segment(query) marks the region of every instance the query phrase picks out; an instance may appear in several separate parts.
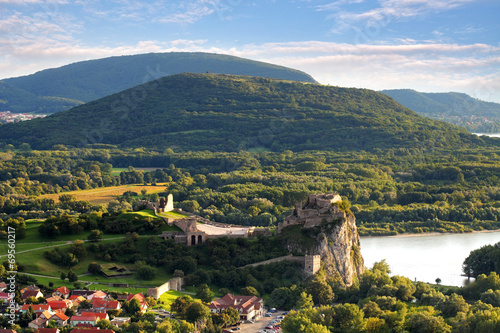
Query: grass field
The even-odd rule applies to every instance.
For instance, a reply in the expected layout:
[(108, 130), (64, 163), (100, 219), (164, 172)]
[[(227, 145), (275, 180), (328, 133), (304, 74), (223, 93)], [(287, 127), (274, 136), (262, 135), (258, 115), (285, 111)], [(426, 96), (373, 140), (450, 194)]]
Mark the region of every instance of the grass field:
[[(165, 167), (135, 167), (134, 169), (137, 171), (154, 171), (158, 169), (162, 169)], [(128, 171), (128, 168), (113, 168), (111, 172), (112, 175), (117, 176), (122, 172), (124, 171)]]
[[(195, 297), (194, 295), (182, 292), (176, 291), (171, 290), (161, 295), (159, 301), (155, 307), (153, 308), (158, 309), (163, 309), (169, 311), (171, 310), (170, 305), (174, 302), (177, 297), (187, 295), (191, 296), (191, 297), (197, 301), (201, 302), (201, 300), (196, 298)], [(158, 304), (159, 302), (164, 303), (162, 304)]]
[(58, 199), (61, 194), (68, 194), (76, 196), (76, 200), (83, 201), (88, 201), (93, 204), (107, 204), (109, 201), (114, 200), (119, 196), (123, 195), (124, 192), (130, 191), (137, 192), (140, 196), (141, 190), (145, 189), (147, 192), (149, 194), (161, 192), (165, 190), (164, 184), (157, 184), (156, 186), (150, 185), (128, 185), (109, 187), (85, 190), (65, 192), (61, 193), (39, 195), (38, 199), (44, 198), (48, 198), (52, 199), (56, 202), (58, 202)]
[(159, 213), (159, 215), (164, 217), (171, 218), (180, 219), (188, 217), (188, 215), (172, 211), (168, 212), (165, 212)]

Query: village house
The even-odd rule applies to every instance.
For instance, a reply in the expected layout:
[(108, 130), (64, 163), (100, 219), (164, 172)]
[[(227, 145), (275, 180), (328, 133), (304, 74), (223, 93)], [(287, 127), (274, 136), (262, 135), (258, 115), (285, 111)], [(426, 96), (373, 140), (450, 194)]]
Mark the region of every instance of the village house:
[(11, 329), (0, 329), (0, 333), (16, 333), (16, 331)]
[(68, 323), (69, 317), (64, 314), (64, 313), (57, 312), (49, 318), (49, 322), (53, 320), (57, 325), (63, 327), (68, 325)]
[(38, 288), (38, 290), (33, 290), (29, 289), (23, 292), (21, 297), (24, 303), (29, 297), (40, 298), (38, 297), (43, 297), (43, 295)]
[(1, 292), (0, 293), (0, 300), (3, 300), (4, 302), (5, 303), (9, 301), (10, 301), (11, 298), (9, 293)]
[(107, 313), (103, 313), (89, 312), (83, 311), (79, 314), (82, 316), (95, 316), (99, 320), (108, 319), (109, 321), (109, 317)]
[(108, 329), (90, 328), (75, 328), (70, 331), (70, 333), (116, 333), (112, 330)]
[(72, 301), (71, 301), (67, 299), (63, 299), (65, 300), (57, 301), (53, 301), (47, 302), (48, 306), (49, 304), (52, 310), (61, 310), (65, 313), (66, 309), (70, 308), (73, 306)]
[(23, 313), (26, 313), (30, 307), (32, 307), (34, 312), (35, 313), (37, 317), (42, 313), (45, 311), (50, 311), (52, 310), (49, 304), (23, 304), (20, 311)]
[(37, 329), (43, 328), (46, 326), (47, 320), (47, 319), (41, 316), (32, 321), (28, 324), (28, 327), (36, 330)]
[(255, 296), (241, 296), (233, 295), (228, 293), (221, 298), (215, 300), (209, 305), (209, 309), (214, 313), (219, 313), (229, 308), (232, 308), (238, 311), (240, 315), (240, 320), (252, 320), (257, 319), (263, 316), (264, 312), (263, 299)]
[(122, 325), (126, 323), (130, 323), (131, 322), (131, 318), (129, 317), (116, 317), (110, 321), (111, 324), (117, 326), (117, 327), (121, 327)]
[(95, 316), (96, 315), (92, 313), (90, 316), (86, 316), (78, 315), (72, 316), (70, 320), (70, 326), (78, 326), (82, 324), (86, 325), (95, 326), (99, 320), (99, 318)]
[(60, 333), (60, 330), (56, 328), (39, 328), (34, 331), (34, 333)]
[(58, 296), (62, 298), (67, 299), (70, 295), (70, 291), (67, 287), (63, 286), (62, 287), (55, 289), (53, 293), (51, 294), (54, 296)]
[(139, 301), (140, 305), (140, 311), (141, 313), (145, 313), (147, 310), (149, 306), (149, 305), (146, 301), (146, 300), (145, 296), (141, 293), (140, 293), (133, 295), (134, 294), (130, 294), (127, 299), (127, 302), (129, 302), (133, 299), (137, 299)]
[(92, 308), (95, 309), (101, 309), (106, 311), (111, 310), (117, 310), (121, 309), (121, 304), (117, 301), (109, 301), (99, 298), (93, 298), (92, 301)]
[(7, 284), (6, 283), (2, 281), (1, 283), (0, 281), (0, 292), (2, 292), (7, 288)]

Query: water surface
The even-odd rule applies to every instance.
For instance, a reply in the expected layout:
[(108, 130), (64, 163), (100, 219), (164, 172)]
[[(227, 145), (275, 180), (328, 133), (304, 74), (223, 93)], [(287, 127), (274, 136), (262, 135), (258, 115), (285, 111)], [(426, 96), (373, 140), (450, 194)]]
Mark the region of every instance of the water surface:
[(361, 250), (366, 267), (371, 268), (374, 263), (386, 259), (392, 271), (391, 275), (402, 275), (414, 280), (434, 283), (437, 278), (441, 279), (441, 284), (447, 285), (462, 286), (467, 282), (467, 278), (462, 276), (462, 263), (471, 251), (485, 245), (500, 242), (500, 231), (493, 232), (481, 232), (461, 234), (445, 234), (418, 236), (410, 236), (361, 237)]

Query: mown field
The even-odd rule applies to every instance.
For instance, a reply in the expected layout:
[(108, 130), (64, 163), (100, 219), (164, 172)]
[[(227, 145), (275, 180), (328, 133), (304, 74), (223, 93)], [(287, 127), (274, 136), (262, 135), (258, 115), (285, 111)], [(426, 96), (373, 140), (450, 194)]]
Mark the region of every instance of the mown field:
[(147, 192), (147, 194), (157, 193), (161, 192), (165, 190), (164, 184), (159, 184), (155, 185), (127, 185), (110, 187), (85, 190), (73, 191), (61, 193), (49, 194), (40, 195), (38, 198), (48, 198), (52, 199), (56, 202), (58, 202), (58, 199), (61, 194), (65, 194), (74, 195), (78, 201), (87, 201), (93, 204), (106, 204), (112, 200), (114, 200), (119, 196), (128, 191), (132, 191), (141, 194), (141, 190), (145, 189)]

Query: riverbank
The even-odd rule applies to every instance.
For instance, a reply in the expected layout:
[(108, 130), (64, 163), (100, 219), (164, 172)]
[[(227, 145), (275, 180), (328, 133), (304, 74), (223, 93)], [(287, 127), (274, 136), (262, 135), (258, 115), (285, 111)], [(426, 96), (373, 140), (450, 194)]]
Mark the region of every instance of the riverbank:
[(458, 233), (450, 232), (446, 232), (442, 233), (438, 232), (422, 233), (403, 233), (396, 235), (378, 235), (374, 236), (368, 235), (360, 236), (360, 238), (378, 238), (382, 237), (387, 238), (392, 238), (413, 237), (431, 236), (448, 235), (457, 235), (464, 234), (485, 233), (500, 232), (500, 229), (497, 229), (493, 230), (473, 230), (469, 232)]

